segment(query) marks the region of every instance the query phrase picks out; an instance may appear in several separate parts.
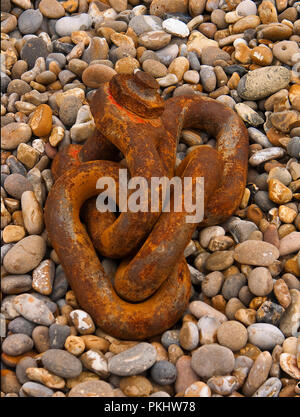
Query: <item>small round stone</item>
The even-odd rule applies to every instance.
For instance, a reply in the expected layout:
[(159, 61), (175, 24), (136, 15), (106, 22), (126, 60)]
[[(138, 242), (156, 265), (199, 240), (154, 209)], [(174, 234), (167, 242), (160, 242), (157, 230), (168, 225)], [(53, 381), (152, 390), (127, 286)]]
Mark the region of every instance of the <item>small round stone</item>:
[(43, 16), (39, 10), (27, 9), (29, 10), (26, 10), (22, 13), (21, 14), (18, 19), (18, 27), (21, 33), (24, 34), (32, 34), (36, 32), (40, 27), (41, 25), (43, 20)]
[(70, 314), (72, 321), (77, 330), (80, 334), (90, 334), (94, 333), (95, 329), (95, 326), (93, 321), (90, 315), (84, 311), (83, 310), (75, 309), (77, 310), (73, 310)]
[(263, 267), (257, 267), (259, 268), (254, 268), (250, 273), (248, 277), (248, 285), (250, 290), (254, 295), (259, 296), (264, 296), (269, 294), (273, 289), (273, 280), (271, 274), (267, 268)]
[(234, 255), (234, 259), (238, 262), (242, 264), (252, 265), (257, 266), (267, 266), (271, 265), (274, 261), (278, 259), (279, 255), (278, 249), (273, 245), (269, 243), (255, 240), (247, 240), (235, 246)]
[(218, 376), (227, 375), (231, 373), (234, 367), (234, 356), (231, 350), (226, 347), (215, 344), (211, 344), (202, 346), (192, 353), (192, 357), (191, 364), (192, 368), (201, 378), (208, 379), (214, 376)]
[(276, 326), (266, 323), (256, 323), (251, 325), (247, 328), (248, 334), (249, 342), (256, 346), (260, 349), (264, 350), (268, 350), (272, 349), (277, 345), (281, 345), (285, 338), (283, 334)]
[(78, 384), (69, 391), (68, 396), (69, 397), (114, 397), (114, 392), (110, 385), (106, 382), (102, 381), (86, 381)]
[(240, 323), (236, 321), (228, 321), (223, 323), (218, 327), (217, 334), (217, 338), (220, 345), (225, 346), (234, 352), (239, 350), (243, 348), (246, 344), (248, 339), (248, 334), (246, 328)]
[(3, 352), (7, 354), (7, 355), (16, 356), (21, 355), (26, 352), (30, 351), (33, 347), (33, 341), (28, 335), (19, 333), (21, 334), (14, 334), (7, 336), (5, 340), (3, 341), (2, 348)]
[(110, 81), (113, 76), (118, 73), (113, 69), (111, 68), (106, 65), (98, 64), (93, 64), (86, 68), (83, 72), (82, 77), (83, 83), (89, 87), (96, 88), (97, 88), (103, 83)]
[(171, 362), (164, 360), (155, 363), (151, 369), (151, 376), (152, 378), (157, 384), (162, 385), (167, 385), (172, 384), (176, 381), (177, 372), (176, 368)]
[(26, 123), (21, 123), (13, 122), (1, 128), (1, 148), (5, 150), (12, 150), (17, 148), (20, 143), (26, 143), (30, 140), (32, 133), (31, 129)]
[(63, 378), (75, 378), (81, 373), (82, 369), (82, 365), (80, 361), (73, 355), (63, 350), (59, 349), (50, 349), (43, 353), (41, 360), (42, 360), (43, 366), (51, 372)]

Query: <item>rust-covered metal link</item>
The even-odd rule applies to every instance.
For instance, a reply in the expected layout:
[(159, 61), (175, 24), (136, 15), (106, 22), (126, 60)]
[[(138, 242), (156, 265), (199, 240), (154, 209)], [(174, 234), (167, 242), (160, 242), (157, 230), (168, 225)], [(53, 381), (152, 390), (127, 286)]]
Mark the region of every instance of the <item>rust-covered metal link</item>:
[[(99, 192), (95, 186), (100, 177), (111, 177), (115, 180), (118, 196), (120, 163), (116, 162), (120, 153), (124, 156), (131, 177), (141, 176), (150, 184), (151, 177), (192, 177), (192, 183), (189, 192), (194, 198), (196, 177), (204, 177), (204, 203), (205, 217), (200, 226), (220, 223), (232, 215), (240, 203), (246, 182), (248, 149), (248, 135), (243, 123), (233, 110), (207, 97), (195, 96), (176, 97), (163, 102), (157, 91), (158, 85), (153, 78), (142, 72), (138, 72), (134, 76), (117, 75), (108, 83), (102, 85), (92, 97), (91, 108), (96, 126), (95, 134), (81, 147), (73, 145), (61, 150), (54, 160), (52, 170), (57, 179), (48, 197), (45, 210), (46, 225), (51, 242), (59, 258), (80, 305), (92, 316), (98, 326), (111, 335), (123, 339), (144, 339), (160, 333), (169, 328), (180, 318), (187, 306), (190, 295), (190, 278), (183, 252), (198, 224), (186, 222), (187, 211), (175, 211), (171, 202), (171, 212), (123, 212), (118, 216), (114, 213), (101, 213), (96, 209), (95, 198)], [(217, 149), (201, 145), (190, 153), (175, 170), (176, 148), (182, 129), (188, 127), (204, 130), (217, 139)], [(113, 283), (106, 274), (97, 255), (121, 259)], [(151, 194), (147, 190), (149, 206), (151, 202)]]

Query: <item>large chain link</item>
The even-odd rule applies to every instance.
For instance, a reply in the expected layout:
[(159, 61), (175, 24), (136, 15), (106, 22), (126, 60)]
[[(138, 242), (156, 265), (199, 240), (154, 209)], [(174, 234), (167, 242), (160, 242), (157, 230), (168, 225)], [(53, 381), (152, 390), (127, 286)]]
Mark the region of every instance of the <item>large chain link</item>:
[[(117, 75), (108, 83), (102, 85), (92, 97), (91, 108), (97, 129), (83, 146), (71, 145), (60, 150), (51, 167), (56, 181), (49, 194), (45, 210), (45, 221), (50, 240), (58, 256), (79, 303), (93, 318), (98, 326), (109, 334), (122, 339), (143, 339), (161, 333), (176, 323), (186, 309), (190, 295), (190, 278), (183, 252), (198, 224), (186, 222), (186, 210), (176, 211), (171, 203), (171, 212), (143, 212), (101, 213), (96, 209), (95, 196), (100, 192), (96, 187), (99, 178), (111, 177), (119, 188), (119, 169), (123, 167), (117, 160), (121, 151), (124, 157), (131, 177), (143, 177), (147, 182), (149, 207), (151, 201), (150, 184), (152, 177), (192, 177), (192, 183), (190, 191), (195, 199), (195, 182), (197, 177), (204, 177), (204, 199), (205, 217), (199, 226), (219, 224), (232, 215), (238, 207), (246, 184), (248, 154), (248, 133), (243, 123), (233, 110), (209, 98), (195, 95), (175, 97), (164, 102), (158, 94), (158, 85), (153, 78), (142, 72), (137, 72), (134, 76)], [(176, 149), (183, 128), (196, 128), (206, 131), (217, 139), (217, 147), (200, 146), (188, 154), (175, 171)], [(106, 274), (96, 252), (102, 256), (122, 259), (113, 282)]]

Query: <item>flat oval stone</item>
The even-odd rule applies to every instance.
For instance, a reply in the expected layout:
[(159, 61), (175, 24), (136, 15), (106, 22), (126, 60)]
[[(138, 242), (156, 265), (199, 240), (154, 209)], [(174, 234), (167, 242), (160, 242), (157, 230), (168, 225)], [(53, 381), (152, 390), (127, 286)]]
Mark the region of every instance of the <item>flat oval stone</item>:
[(292, 232), (287, 235), (280, 240), (280, 244), (279, 249), (281, 257), (282, 256), (291, 254), (300, 250), (300, 232)]
[(249, 342), (263, 350), (269, 350), (273, 349), (276, 345), (280, 345), (284, 342), (285, 338), (283, 333), (275, 326), (267, 323), (254, 323), (247, 328), (248, 334)]
[(274, 261), (278, 259), (279, 255), (279, 250), (273, 245), (269, 243), (261, 241), (253, 240), (248, 240), (239, 244), (235, 247), (234, 254), (234, 259), (238, 262), (242, 264), (258, 266), (268, 266), (275, 262)]
[(267, 66), (269, 67), (260, 68), (249, 72), (244, 76), (243, 76), (239, 82), (237, 89), (239, 96), (246, 100), (257, 100), (262, 99), (269, 96), (274, 93), (282, 89), (287, 87), (290, 81), (291, 75), (291, 71), (285, 67), (277, 66)]
[(14, 306), (17, 312), (27, 319), (37, 324), (48, 326), (54, 322), (54, 317), (52, 313), (45, 303), (37, 298), (29, 294), (23, 294), (18, 296), (14, 300)]
[(251, 156), (249, 160), (250, 165), (255, 166), (257, 166), (269, 160), (274, 159), (279, 159), (285, 155), (285, 151), (283, 148), (277, 147), (269, 147), (269, 148), (258, 151)]
[(2, 344), (2, 351), (8, 355), (15, 356), (21, 355), (26, 352), (30, 351), (33, 347), (33, 341), (29, 336), (25, 334), (19, 333), (20, 334), (16, 334), (8, 335)]
[(113, 69), (107, 66), (108, 65), (98, 64), (93, 64), (84, 70), (82, 75), (82, 79), (85, 85), (92, 88), (97, 88), (103, 83), (110, 81), (110, 80), (117, 72)]
[(30, 275), (8, 275), (10, 276), (3, 277), (1, 280), (1, 289), (4, 294), (17, 294), (22, 293), (28, 291), (32, 288), (32, 279)]
[(54, 394), (53, 390), (39, 383), (38, 383), (30, 381), (22, 385), (22, 389), (28, 396), (33, 397), (50, 397)]
[(44, 367), (51, 372), (60, 377), (65, 378), (76, 378), (82, 371), (82, 364), (80, 360), (73, 355), (66, 351), (59, 349), (50, 349), (43, 353), (41, 359)]
[(8, 150), (12, 150), (17, 148), (20, 143), (27, 143), (30, 139), (32, 134), (31, 129), (27, 124), (21, 123), (13, 122), (1, 128), (1, 149)]
[(108, 370), (112, 373), (116, 375), (123, 376), (129, 376), (138, 374), (150, 368), (154, 364), (156, 360), (157, 354), (155, 347), (148, 343), (143, 342), (121, 353), (114, 356), (109, 360), (108, 365)]
[(11, 274), (25, 274), (36, 267), (40, 263), (44, 256), (46, 249), (46, 245), (45, 241), (41, 236), (35, 235), (30, 236), (26, 237), (14, 245), (13, 248), (8, 251), (3, 260), (3, 264), (6, 270)]
[(68, 397), (114, 397), (114, 392), (110, 385), (106, 382), (102, 381), (85, 381), (83, 382), (78, 384), (69, 391)]
[(74, 16), (71, 16), (63, 17), (58, 20), (55, 25), (55, 30), (58, 35), (62, 37), (71, 35), (72, 32), (82, 30), (86, 30), (90, 28), (92, 24), (92, 20), (91, 16), (86, 13), (82, 13)]
[(275, 377), (273, 377), (268, 379), (265, 383), (261, 385), (257, 391), (251, 396), (255, 397), (278, 397), (280, 391), (282, 386), (281, 380)]
[(211, 344), (202, 346), (193, 352), (192, 356), (191, 365), (192, 369), (202, 378), (207, 379), (211, 378), (213, 376), (221, 376), (230, 374), (233, 370), (235, 361), (234, 356), (231, 350), (225, 347), (221, 346), (217, 344)]
[(252, 396), (259, 387), (265, 382), (267, 378), (272, 365), (272, 357), (269, 352), (265, 351), (260, 353), (257, 357), (254, 363), (251, 368), (245, 383), (243, 386), (243, 392), (247, 397)]

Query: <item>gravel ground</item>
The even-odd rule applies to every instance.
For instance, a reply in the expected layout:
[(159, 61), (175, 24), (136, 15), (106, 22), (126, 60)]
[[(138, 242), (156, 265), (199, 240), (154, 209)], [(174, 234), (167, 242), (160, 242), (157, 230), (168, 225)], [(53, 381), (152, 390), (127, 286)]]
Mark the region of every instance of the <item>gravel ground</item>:
[[(133, 397), (241, 397), (295, 397), (300, 395), (300, 191), (300, 2), (292, 0), (255, 1), (245, 0), (66, 0), (2, 0), (1, 5), (1, 223), (1, 287), (2, 301), (0, 328), (2, 344), (1, 367), (1, 397), (74, 397), (78, 396)], [(235, 110), (245, 123), (250, 137), (248, 183), (238, 211), (226, 223), (197, 230), (185, 251), (193, 285), (190, 305), (179, 323), (162, 334), (142, 342), (117, 340), (96, 327), (90, 315), (81, 309), (47, 237), (42, 211), (52, 184), (51, 161), (62, 147), (70, 143), (82, 144), (92, 133), (95, 124), (87, 101), (92, 91), (118, 73), (131, 74), (139, 70), (145, 71), (157, 79), (163, 99), (188, 93), (211, 97)], [(177, 164), (195, 147), (205, 144), (215, 147), (216, 141), (205, 132), (185, 129), (182, 134), (177, 151)], [(115, 261), (107, 260), (106, 265), (113, 271)]]

